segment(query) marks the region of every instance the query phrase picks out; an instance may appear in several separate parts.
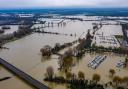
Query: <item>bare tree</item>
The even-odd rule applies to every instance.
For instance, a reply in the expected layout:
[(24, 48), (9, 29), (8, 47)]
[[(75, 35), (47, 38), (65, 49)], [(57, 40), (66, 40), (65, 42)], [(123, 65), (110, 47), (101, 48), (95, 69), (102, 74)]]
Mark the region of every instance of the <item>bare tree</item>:
[(99, 74), (94, 74), (92, 78), (92, 81), (93, 79), (96, 83), (101, 80), (99, 79), (101, 78)]
[(113, 78), (114, 73), (115, 75), (115, 70), (114, 69), (110, 69), (109, 72)]
[(67, 72), (66, 75), (66, 79), (71, 79), (72, 77), (72, 73), (71, 72)]
[(78, 78), (80, 79), (84, 79), (85, 77), (83, 72), (81, 71), (79, 71), (78, 74)]
[(48, 78), (53, 78), (54, 74), (54, 70), (52, 66), (49, 66), (46, 70), (46, 74)]
[(128, 77), (125, 77), (122, 79), (124, 84), (125, 82), (128, 87)]
[(117, 84), (116, 85), (116, 87), (117, 87), (119, 83), (121, 80), (122, 79), (118, 76), (115, 76), (113, 79), (113, 83)]

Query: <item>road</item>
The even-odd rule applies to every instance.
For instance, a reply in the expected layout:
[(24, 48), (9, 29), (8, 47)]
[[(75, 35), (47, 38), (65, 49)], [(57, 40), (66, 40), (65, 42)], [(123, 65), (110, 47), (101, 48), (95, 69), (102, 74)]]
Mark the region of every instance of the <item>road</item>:
[(38, 89), (50, 89), (50, 88), (40, 82), (29, 75), (17, 68), (3, 59), (1, 57), (0, 59), (0, 64), (2, 65), (7, 69), (13, 73), (18, 77), (25, 81), (30, 85)]

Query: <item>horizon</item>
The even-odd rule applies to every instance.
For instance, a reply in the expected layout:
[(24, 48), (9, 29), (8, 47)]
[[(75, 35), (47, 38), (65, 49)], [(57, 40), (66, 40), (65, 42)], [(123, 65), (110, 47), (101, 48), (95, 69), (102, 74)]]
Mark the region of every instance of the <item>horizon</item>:
[(73, 9), (128, 9), (128, 7), (33, 7), (25, 8), (27, 7), (23, 7), (21, 8), (0, 8), (0, 10), (24, 10), (29, 9), (27, 10), (31, 9), (29, 10), (40, 9), (52, 9), (50, 10), (54, 9), (52, 10), (57, 9), (59, 9), (57, 10), (62, 9), (70, 9), (68, 10)]
[(92, 7), (88, 8), (90, 7), (86, 8), (88, 7), (84, 8), (86, 7), (80, 8), (72, 7), (68, 7), (64, 8), (66, 7), (61, 8), (55, 7), (57, 8), (52, 8), (48, 7), (50, 8), (14, 8), (4, 9), (0, 9), (0, 13), (3, 14), (3, 13), (8, 14), (51, 14), (66, 15), (81, 15), (79, 14), (83, 15), (98, 16), (96, 15), (101, 16), (128, 16), (128, 8), (93, 8), (95, 7), (91, 8)]

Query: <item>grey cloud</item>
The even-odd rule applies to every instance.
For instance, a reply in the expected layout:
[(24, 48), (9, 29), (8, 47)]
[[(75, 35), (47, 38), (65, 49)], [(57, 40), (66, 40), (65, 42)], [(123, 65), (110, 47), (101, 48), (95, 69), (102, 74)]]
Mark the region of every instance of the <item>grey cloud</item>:
[(128, 0), (0, 0), (0, 8), (9, 8), (24, 7), (54, 7), (58, 6), (62, 7), (67, 6), (76, 6), (89, 7), (87, 6), (92, 7), (128, 7)]

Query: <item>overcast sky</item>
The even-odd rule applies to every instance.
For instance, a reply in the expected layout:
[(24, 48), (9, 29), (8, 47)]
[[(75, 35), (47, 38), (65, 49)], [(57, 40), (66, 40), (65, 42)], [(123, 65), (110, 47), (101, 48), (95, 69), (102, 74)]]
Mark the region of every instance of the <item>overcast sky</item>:
[(76, 7), (128, 7), (128, 0), (0, 0), (0, 8), (21, 8), (19, 7), (24, 8), (29, 8), (34, 7), (32, 8), (39, 7), (73, 7), (71, 6)]

